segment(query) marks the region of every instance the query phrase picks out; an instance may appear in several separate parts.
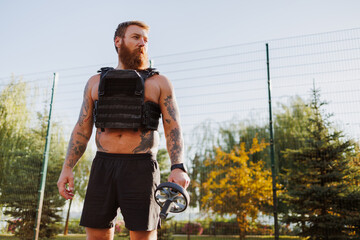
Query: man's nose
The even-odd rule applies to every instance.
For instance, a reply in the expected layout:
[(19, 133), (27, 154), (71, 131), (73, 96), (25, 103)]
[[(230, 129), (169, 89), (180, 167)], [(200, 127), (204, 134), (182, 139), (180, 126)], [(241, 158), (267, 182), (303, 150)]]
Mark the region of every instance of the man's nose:
[(146, 44), (146, 42), (144, 38), (141, 38), (140, 41), (139, 45), (141, 46), (145, 46)]

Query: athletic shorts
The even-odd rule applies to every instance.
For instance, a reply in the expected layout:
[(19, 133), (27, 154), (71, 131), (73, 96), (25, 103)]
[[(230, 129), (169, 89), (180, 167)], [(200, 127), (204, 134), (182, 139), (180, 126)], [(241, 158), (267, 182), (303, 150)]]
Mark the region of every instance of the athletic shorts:
[(110, 228), (114, 226), (118, 208), (119, 208), (123, 216), (126, 228), (132, 231), (151, 231), (160, 228), (160, 216), (159, 218), (160, 208), (154, 198), (154, 192), (160, 181), (160, 173), (157, 161), (151, 154), (117, 154), (97, 152), (92, 164), (90, 177), (85, 198), (83, 210), (80, 222), (81, 226), (93, 228)]

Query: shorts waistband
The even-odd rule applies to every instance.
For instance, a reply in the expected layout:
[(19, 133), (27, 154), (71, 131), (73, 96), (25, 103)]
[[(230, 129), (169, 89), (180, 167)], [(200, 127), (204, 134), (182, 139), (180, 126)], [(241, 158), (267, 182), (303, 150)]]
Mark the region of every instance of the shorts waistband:
[(155, 160), (156, 158), (152, 155), (154, 154), (148, 153), (129, 154), (115, 153), (109, 153), (97, 151), (96, 153), (96, 157), (99, 157), (107, 159), (126, 160), (142, 160), (151, 159)]

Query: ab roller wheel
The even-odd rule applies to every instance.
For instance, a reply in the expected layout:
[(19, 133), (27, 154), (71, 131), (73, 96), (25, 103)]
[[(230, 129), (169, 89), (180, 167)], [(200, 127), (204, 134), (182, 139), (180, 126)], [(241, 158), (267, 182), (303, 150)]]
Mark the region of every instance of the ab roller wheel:
[(169, 212), (175, 213), (179, 213), (184, 211), (187, 207), (189, 203), (190, 199), (190, 198), (186, 190), (178, 184), (170, 182), (166, 182), (160, 184), (155, 191), (154, 196), (155, 194), (155, 199), (157, 203), (161, 208), (162, 209), (160, 215), (161, 219), (166, 219), (167, 216)]

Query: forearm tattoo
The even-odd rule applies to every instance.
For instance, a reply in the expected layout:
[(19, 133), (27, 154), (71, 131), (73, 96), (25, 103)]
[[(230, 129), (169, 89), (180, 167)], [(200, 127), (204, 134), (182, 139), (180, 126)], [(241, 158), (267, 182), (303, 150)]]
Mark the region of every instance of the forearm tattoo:
[(133, 151), (133, 153), (142, 153), (147, 152), (145, 153), (150, 153), (150, 149), (151, 149), (154, 143), (154, 131), (149, 130), (151, 131), (146, 130), (142, 129), (144, 130), (141, 130), (141, 136), (140, 134), (141, 139), (140, 143)]
[[(73, 132), (70, 139), (67, 151), (66, 157), (66, 161), (65, 163), (68, 167), (73, 168), (76, 164), (85, 151), (88, 142), (90, 137), (87, 136), (81, 132)], [(85, 122), (86, 122), (91, 118), (91, 114), (89, 114), (90, 108), (90, 101), (91, 101), (88, 95), (89, 86), (90, 86), (89, 82), (88, 82), (85, 87), (83, 98), (83, 101), (78, 121), (79, 126), (83, 126)]]
[(83, 134), (84, 133), (78, 132), (77, 131), (77, 135), (81, 136), (82, 137), (88, 141), (89, 141), (90, 138)]
[[(172, 95), (168, 95), (164, 100), (164, 106), (166, 107), (167, 115), (171, 117), (163, 120), (164, 122), (168, 124), (171, 130), (166, 136), (167, 140), (168, 150), (172, 164), (178, 163), (182, 161), (183, 149), (183, 143), (182, 136), (180, 130), (178, 126), (179, 123), (177, 118), (178, 116), (175, 100)], [(170, 125), (174, 124), (175, 122), (175, 125), (171, 126)]]
[(169, 138), (169, 151), (171, 162), (171, 164), (173, 164), (181, 162), (182, 153), (183, 149), (181, 134), (179, 129), (177, 128), (175, 128), (171, 130)]
[(86, 149), (87, 144), (87, 140), (86, 143), (85, 143), (81, 141), (74, 139), (74, 136), (72, 135), (70, 140), (67, 152), (66, 159), (67, 159), (66, 164), (68, 167), (73, 168), (76, 164), (80, 157), (82, 156)]
[(85, 87), (83, 99), (83, 101), (79, 117), (78, 122), (79, 125), (82, 126), (83, 126), (84, 123), (88, 121), (91, 116), (89, 113), (89, 108), (90, 108), (89, 104), (90, 100), (87, 91), (88, 93), (89, 85), (90, 85), (89, 82), (88, 82)]
[(98, 130), (96, 136), (96, 144), (98, 148), (98, 150), (103, 152), (107, 152), (108, 150), (106, 149), (101, 145), (100, 140), (102, 138), (102, 134), (101, 130)]
[[(171, 117), (174, 121), (178, 121), (176, 119), (176, 112), (173, 99), (172, 95), (170, 95), (166, 97), (164, 101), (164, 104), (167, 110), (167, 111)], [(165, 120), (167, 121), (165, 122), (170, 123), (170, 120), (168, 119)]]

